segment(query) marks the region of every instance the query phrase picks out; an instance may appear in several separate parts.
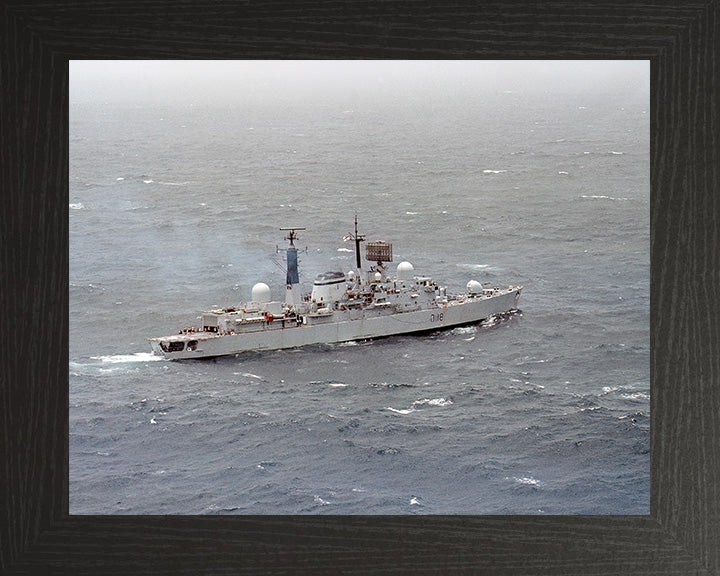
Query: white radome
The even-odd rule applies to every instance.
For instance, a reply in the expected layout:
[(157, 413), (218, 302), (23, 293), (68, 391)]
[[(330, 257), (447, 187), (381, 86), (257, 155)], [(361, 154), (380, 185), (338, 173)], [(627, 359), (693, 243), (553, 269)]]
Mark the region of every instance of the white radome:
[(412, 279), (414, 270), (413, 266), (410, 262), (404, 261), (399, 263), (397, 267), (397, 275), (398, 279), (403, 280), (407, 280)]
[(483, 289), (481, 284), (478, 281), (474, 280), (470, 280), (467, 284), (466, 288), (468, 293), (471, 294), (476, 294), (481, 293)]
[(271, 294), (269, 286), (266, 284), (261, 282), (254, 285), (252, 289), (252, 301), (259, 303), (263, 303), (270, 302), (271, 298)]

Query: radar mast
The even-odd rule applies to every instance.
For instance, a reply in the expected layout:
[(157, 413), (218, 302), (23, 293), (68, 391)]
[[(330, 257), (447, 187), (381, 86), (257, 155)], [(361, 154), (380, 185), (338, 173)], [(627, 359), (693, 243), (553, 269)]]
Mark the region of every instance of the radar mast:
[(362, 278), (361, 265), (360, 242), (365, 241), (365, 235), (359, 235), (358, 230), (357, 215), (355, 215), (355, 219), (354, 238), (355, 243), (356, 263), (358, 282)]
[(285, 239), (289, 241), (290, 245), (286, 250), (287, 271), (286, 276), (286, 303), (291, 307), (296, 307), (299, 302), (298, 285), (299, 287), (298, 260), (297, 255), (298, 251), (293, 242), (298, 239), (296, 231), (307, 229), (303, 227), (295, 227), (293, 228), (281, 228), (280, 231), (287, 231), (288, 233)]

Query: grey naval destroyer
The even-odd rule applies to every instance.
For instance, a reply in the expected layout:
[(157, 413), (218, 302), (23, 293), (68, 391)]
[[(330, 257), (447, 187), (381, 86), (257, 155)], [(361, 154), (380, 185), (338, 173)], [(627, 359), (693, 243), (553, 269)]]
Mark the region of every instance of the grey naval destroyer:
[(184, 328), (176, 334), (148, 339), (155, 354), (174, 360), (216, 357), (250, 351), (283, 349), (322, 343), (335, 343), (447, 328), (481, 321), (493, 316), (517, 311), (522, 286), (486, 287), (474, 279), (468, 282), (465, 293), (452, 295), (430, 277), (417, 275), (408, 261), (399, 262), (393, 273), (389, 268), (392, 258), (392, 244), (384, 241), (366, 242), (366, 270), (362, 269), (360, 243), (366, 239), (357, 233), (357, 217), (354, 235), (349, 234), (344, 238), (355, 240), (356, 269), (348, 272), (328, 271), (315, 277), (311, 293), (303, 294), (299, 286), (297, 232), (306, 228), (282, 228), (289, 243), (286, 253), (286, 301), (273, 301), (267, 284), (260, 282), (253, 286), (249, 303), (209, 310), (201, 315), (199, 326)]

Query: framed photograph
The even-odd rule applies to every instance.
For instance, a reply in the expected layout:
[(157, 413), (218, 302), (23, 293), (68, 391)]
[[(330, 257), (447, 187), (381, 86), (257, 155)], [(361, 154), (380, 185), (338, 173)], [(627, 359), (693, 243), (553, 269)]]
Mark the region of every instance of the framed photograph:
[[(469, 571), (612, 574), (635, 569), (664, 574), (718, 571), (714, 449), (717, 423), (710, 378), (715, 366), (711, 245), (717, 149), (712, 134), (718, 117), (709, 39), (717, 32), (717, 3), (676, 7), (583, 5), (454, 8), (318, 7), (303, 16), (264, 7), (178, 6), (172, 15), (147, 7), (5, 7), (3, 76), (17, 80), (3, 96), (3, 186), (10, 190), (4, 246), (6, 321), (30, 333), (6, 357), (3, 388), (5, 517), (0, 562), (7, 573), (37, 571), (70, 573), (239, 571), (336, 573)], [(407, 283), (434, 290), (429, 306), (457, 307), (507, 289), (519, 299), (483, 320), (296, 346), (213, 354), (213, 359), (169, 361), (146, 338), (181, 342), (185, 353), (217, 316), (219, 332), (247, 328), (222, 324), (245, 304), (260, 302), (265, 326), (293, 312), (310, 326), (321, 309), (342, 313), (353, 290), (402, 305)], [(286, 257), (288, 228), (298, 231), (299, 300), (289, 300), (291, 259)], [(360, 237), (376, 249), (355, 266)], [(342, 274), (339, 296), (324, 286)]]

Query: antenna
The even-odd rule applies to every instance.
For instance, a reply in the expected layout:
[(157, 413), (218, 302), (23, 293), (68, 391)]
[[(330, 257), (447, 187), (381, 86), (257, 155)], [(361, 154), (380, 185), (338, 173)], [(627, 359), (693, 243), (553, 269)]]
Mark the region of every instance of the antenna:
[(293, 228), (280, 228), (281, 231), (289, 231), (288, 235), (284, 238), (289, 241), (291, 247), (294, 247), (294, 240), (298, 239), (296, 232), (296, 230), (306, 230), (306, 227), (297, 227)]
[(358, 235), (357, 215), (355, 215), (355, 231), (354, 238), (355, 242), (356, 262), (356, 266), (359, 271), (361, 268), (360, 243), (360, 242), (365, 240), (365, 235)]

